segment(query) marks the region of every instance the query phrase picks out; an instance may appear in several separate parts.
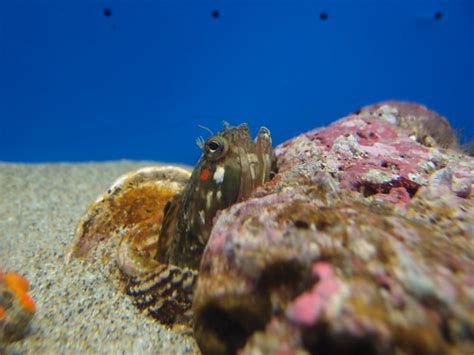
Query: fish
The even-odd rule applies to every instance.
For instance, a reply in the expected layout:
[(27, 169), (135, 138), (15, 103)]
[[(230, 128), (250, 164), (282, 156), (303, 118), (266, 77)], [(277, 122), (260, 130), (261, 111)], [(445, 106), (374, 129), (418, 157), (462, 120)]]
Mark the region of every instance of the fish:
[(158, 243), (156, 258), (159, 262), (197, 269), (205, 246), (209, 238), (213, 224), (213, 219), (217, 212), (233, 204), (248, 198), (253, 190), (268, 180), (270, 176), (272, 147), (270, 131), (264, 127), (260, 128), (255, 143), (252, 139), (247, 124), (242, 124), (236, 127), (228, 127), (207, 139), (202, 146), (202, 155), (199, 160), (184, 191), (173, 198), (165, 208), (164, 220)]
[(167, 325), (180, 324), (190, 324), (192, 320), (192, 295), (198, 274), (198, 269), (202, 254), (211, 233), (214, 218), (217, 212), (233, 204), (247, 199), (255, 188), (265, 183), (270, 177), (272, 157), (272, 144), (270, 131), (266, 127), (261, 127), (254, 143), (247, 124), (242, 124), (236, 127), (226, 127), (217, 134), (210, 137), (202, 144), (202, 154), (184, 190), (172, 198), (165, 206), (163, 222), (158, 240), (155, 259), (159, 264), (152, 272), (139, 275), (130, 280), (126, 293), (134, 298), (135, 305), (162, 323)]

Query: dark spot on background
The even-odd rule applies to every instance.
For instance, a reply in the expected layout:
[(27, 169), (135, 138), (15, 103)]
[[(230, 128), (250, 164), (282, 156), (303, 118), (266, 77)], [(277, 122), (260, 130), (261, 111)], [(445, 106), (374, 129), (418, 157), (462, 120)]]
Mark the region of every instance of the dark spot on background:
[(214, 10), (213, 12), (212, 10), (212, 16), (214, 19), (218, 19), (220, 16), (220, 12), (218, 10)]
[(325, 12), (321, 12), (320, 15), (320, 19), (324, 21), (328, 19), (328, 14)]
[(434, 15), (434, 19), (437, 20), (441, 20), (443, 17), (443, 13), (440, 11), (436, 12)]
[(104, 8), (103, 12), (104, 16), (109, 17), (112, 15), (112, 12), (110, 8)]

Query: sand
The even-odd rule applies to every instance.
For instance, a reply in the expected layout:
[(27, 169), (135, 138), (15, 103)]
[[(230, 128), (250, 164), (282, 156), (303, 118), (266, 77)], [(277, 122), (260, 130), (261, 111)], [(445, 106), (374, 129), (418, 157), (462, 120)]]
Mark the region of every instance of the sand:
[(148, 318), (133, 306), (130, 299), (119, 292), (101, 271), (101, 265), (87, 260), (73, 260), (67, 267), (62, 260), (73, 235), (75, 225), (88, 205), (121, 174), (147, 165), (156, 165), (156, 162), (142, 162), (120, 161), (118, 162), (78, 164), (49, 164), (33, 165), (0, 163), (0, 263), (5, 271), (14, 270), (26, 276), (31, 282), (31, 294), (37, 304), (37, 310), (28, 335), (23, 339), (7, 346), (5, 352), (10, 354), (76, 354), (80, 353), (123, 354), (173, 354), (198, 353), (197, 346), (191, 337), (181, 335)]

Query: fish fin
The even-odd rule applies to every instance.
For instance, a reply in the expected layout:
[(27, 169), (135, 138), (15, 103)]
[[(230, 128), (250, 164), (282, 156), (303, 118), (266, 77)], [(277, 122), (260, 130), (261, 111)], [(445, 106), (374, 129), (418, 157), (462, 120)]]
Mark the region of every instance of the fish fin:
[(133, 303), (141, 310), (145, 311), (151, 316), (163, 324), (171, 326), (176, 324), (191, 325), (192, 317), (192, 296), (197, 277), (197, 272), (191, 269), (178, 267), (170, 264), (161, 264), (153, 272), (147, 273), (130, 279), (124, 292), (133, 298)]
[(214, 135), (214, 134), (211, 129), (207, 127), (202, 125), (198, 125), (198, 127), (203, 129), (207, 131), (212, 135)]
[(204, 148), (205, 141), (203, 137), (202, 136), (198, 136), (200, 137), (196, 138), (196, 143), (201, 150)]

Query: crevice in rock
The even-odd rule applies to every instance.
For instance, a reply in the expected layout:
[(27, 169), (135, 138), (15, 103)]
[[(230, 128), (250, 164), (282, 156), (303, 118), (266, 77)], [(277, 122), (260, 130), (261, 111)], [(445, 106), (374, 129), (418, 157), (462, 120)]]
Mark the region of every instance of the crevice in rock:
[(263, 330), (271, 317), (282, 313), (288, 303), (298, 295), (310, 288), (315, 283), (309, 267), (298, 262), (285, 260), (273, 263), (265, 268), (256, 282), (254, 290), (249, 294), (227, 294), (210, 301), (201, 309), (196, 311), (194, 333), (203, 354), (234, 354), (244, 346), (250, 336), (256, 331)]
[(259, 294), (253, 295), (225, 295), (206, 304), (200, 311), (196, 312), (195, 319), (194, 334), (196, 339), (203, 354), (235, 354), (237, 350), (243, 347), (250, 336), (256, 331), (264, 329), (265, 325), (270, 317), (270, 303)]
[(333, 333), (326, 322), (319, 322), (316, 326), (305, 329), (302, 334), (303, 344), (306, 350), (312, 354), (324, 355), (329, 354), (365, 355), (380, 354), (390, 352), (389, 349), (380, 349), (376, 346), (377, 342), (374, 338), (376, 336), (357, 336), (345, 332)]
[(361, 181), (357, 182), (354, 186), (355, 190), (356, 190), (363, 194), (364, 197), (369, 197), (380, 193), (385, 194), (390, 194), (392, 188), (404, 188), (410, 197), (413, 198), (420, 186), (419, 184), (412, 181), (403, 177), (400, 177), (396, 179), (381, 183), (377, 183), (368, 181)]

